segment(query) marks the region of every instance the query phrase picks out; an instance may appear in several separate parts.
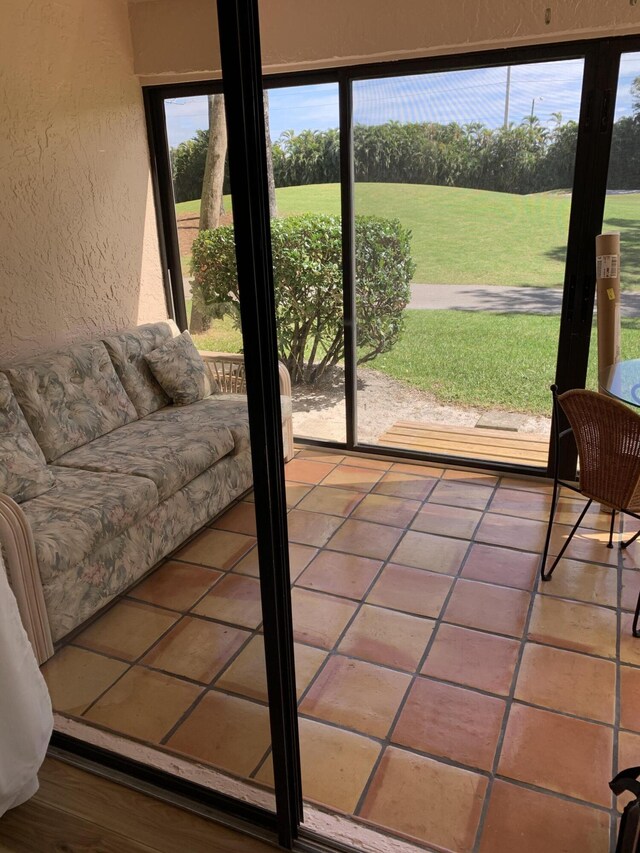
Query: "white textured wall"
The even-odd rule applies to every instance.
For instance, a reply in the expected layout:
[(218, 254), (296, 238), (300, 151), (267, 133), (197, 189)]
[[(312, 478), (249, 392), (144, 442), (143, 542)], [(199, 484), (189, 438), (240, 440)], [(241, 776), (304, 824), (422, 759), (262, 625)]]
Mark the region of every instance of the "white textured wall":
[[(640, 4), (632, 6), (630, 0), (260, 0), (263, 63), (266, 72), (325, 67), (510, 46), (640, 32)], [(130, 9), (136, 71), (144, 83), (209, 77), (219, 74), (220, 65), (214, 0), (131, 0)], [(551, 10), (548, 24), (546, 9)]]
[(134, 74), (127, 8), (123, 0), (2, 0), (2, 24), (0, 28), (0, 361), (11, 360), (111, 330), (166, 316), (152, 196), (141, 89)]

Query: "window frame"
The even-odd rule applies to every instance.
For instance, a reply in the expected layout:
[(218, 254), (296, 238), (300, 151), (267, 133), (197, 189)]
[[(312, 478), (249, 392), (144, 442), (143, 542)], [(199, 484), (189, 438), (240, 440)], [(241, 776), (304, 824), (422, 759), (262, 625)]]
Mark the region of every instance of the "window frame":
[[(550, 440), (547, 467), (504, 463), (370, 444), (358, 440), (355, 298), (353, 123), (352, 83), (360, 80), (571, 59), (584, 59), (583, 81), (571, 203), (555, 381), (561, 390), (585, 386), (595, 292), (595, 237), (602, 227), (620, 55), (640, 49), (640, 36), (634, 35), (485, 50), (263, 75), (264, 87), (270, 89), (337, 82), (339, 89), (341, 214), (350, 227), (343, 227), (343, 316), (345, 340), (345, 375), (346, 441), (296, 437), (298, 443), (313, 447), (359, 452), (452, 466), (493, 470), (503, 474), (550, 477), (553, 470), (552, 445)], [(155, 136), (150, 133), (152, 165), (157, 164), (153, 187), (157, 189), (156, 205), (160, 222), (161, 252), (166, 254), (165, 282), (174, 304), (184, 298), (179, 253), (176, 258), (177, 232), (175, 217), (171, 212), (173, 193), (169, 172), (157, 147), (162, 135), (156, 128)], [(157, 127), (165, 98), (211, 94), (223, 91), (220, 78), (190, 83), (165, 84), (144, 87), (151, 131)], [(563, 477), (576, 477), (576, 449), (563, 460)], [(187, 319), (176, 310), (175, 320), (185, 328)]]

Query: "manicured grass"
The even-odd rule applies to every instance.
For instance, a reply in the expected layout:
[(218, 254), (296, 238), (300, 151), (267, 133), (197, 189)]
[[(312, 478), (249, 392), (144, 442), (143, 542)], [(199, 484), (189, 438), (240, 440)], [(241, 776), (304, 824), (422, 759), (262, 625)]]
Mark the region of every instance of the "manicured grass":
[[(199, 214), (200, 208), (200, 199), (178, 203), (175, 206), (176, 212), (177, 214), (186, 213), (194, 213)], [(229, 199), (226, 196), (225, 199)]]
[[(413, 232), (412, 250), (417, 266), (414, 281), (423, 283), (452, 284), (563, 286), (564, 262), (571, 197), (565, 193), (542, 193), (525, 196), (457, 188), (413, 185), (358, 183), (355, 188), (355, 213), (397, 218)], [(640, 286), (640, 192), (607, 197), (604, 229), (622, 232), (623, 287)], [(304, 212), (340, 214), (340, 190), (337, 184), (281, 188), (277, 190), (278, 214), (285, 216)], [(199, 200), (176, 205), (177, 212), (199, 212)], [(228, 196), (224, 204), (230, 209)]]
[(241, 332), (234, 328), (232, 317), (225, 317), (224, 319), (218, 320), (214, 320), (210, 329), (206, 332), (201, 334), (193, 335), (194, 341), (198, 349), (208, 351), (229, 352), (234, 353), (241, 352), (243, 345)]
[[(242, 351), (243, 343), (240, 330), (235, 328), (232, 316), (227, 316), (222, 319), (217, 319), (212, 322), (210, 329), (203, 333), (191, 335), (198, 349), (208, 351), (238, 353)], [(192, 298), (185, 300), (187, 322), (191, 321)]]
[(640, 193), (628, 193), (607, 196), (605, 206), (603, 231), (619, 231), (621, 235), (621, 284), (623, 289), (638, 288), (640, 284)]
[[(481, 312), (411, 310), (406, 312), (406, 329), (392, 352), (378, 357), (371, 366), (420, 389), (434, 393), (441, 402), (486, 408), (496, 408), (532, 414), (549, 414), (551, 401), (549, 387), (554, 380), (560, 317), (517, 314), (492, 314)], [(640, 320), (622, 320), (622, 358), (631, 358), (640, 356)], [(591, 350), (587, 387), (596, 389), (596, 328), (592, 329)]]
[[(549, 415), (551, 399), (549, 389), (555, 374), (560, 317), (516, 314), (492, 314), (481, 312), (411, 310), (406, 312), (405, 331), (393, 350), (366, 365), (424, 391), (433, 393), (440, 402), (455, 405), (499, 409), (532, 414)], [(231, 318), (214, 321), (211, 331), (193, 337), (200, 349), (239, 352), (243, 346), (240, 332), (234, 329)], [(622, 358), (640, 357), (640, 319), (622, 320)], [(592, 330), (591, 353), (587, 386), (596, 389), (596, 329)]]

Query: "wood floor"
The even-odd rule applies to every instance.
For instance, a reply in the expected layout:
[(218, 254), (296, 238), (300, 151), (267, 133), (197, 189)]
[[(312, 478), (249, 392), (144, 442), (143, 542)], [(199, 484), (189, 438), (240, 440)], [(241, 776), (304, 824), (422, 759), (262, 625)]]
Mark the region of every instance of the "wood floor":
[(377, 441), (383, 445), (444, 454), (490, 461), (498, 461), (547, 467), (549, 439), (543, 436), (500, 430), (480, 428), (468, 428), (416, 422), (397, 422), (386, 431)]
[(182, 851), (189, 853), (273, 853), (275, 847), (143, 794), (53, 759), (46, 759), (40, 774), (40, 789), (34, 798), (24, 805), (9, 811), (0, 821), (0, 852), (5, 853), (121, 853), (176, 853)]

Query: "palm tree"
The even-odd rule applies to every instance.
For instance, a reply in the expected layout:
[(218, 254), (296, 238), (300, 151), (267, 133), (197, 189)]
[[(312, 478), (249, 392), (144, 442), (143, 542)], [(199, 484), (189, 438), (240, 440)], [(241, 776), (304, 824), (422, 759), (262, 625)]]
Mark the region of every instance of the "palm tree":
[(526, 126), (530, 128), (534, 128), (535, 127), (540, 126), (540, 120), (535, 114), (531, 114), (524, 117), (521, 122), (521, 125)]
[(465, 123), (462, 127), (464, 133), (466, 137), (476, 140), (479, 139), (482, 133), (485, 129), (485, 126), (482, 122), (476, 121), (475, 122)]

